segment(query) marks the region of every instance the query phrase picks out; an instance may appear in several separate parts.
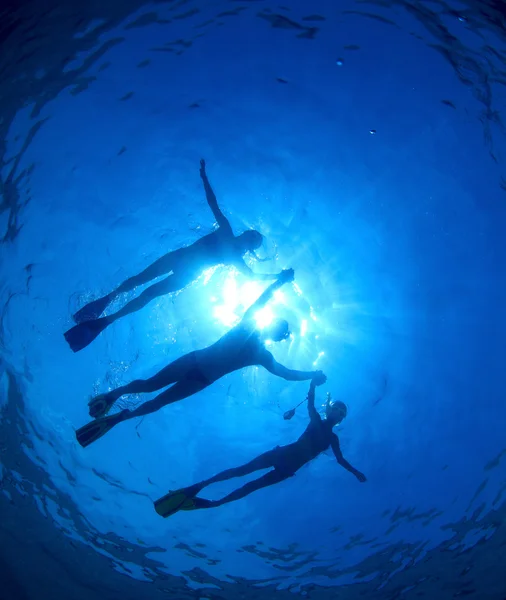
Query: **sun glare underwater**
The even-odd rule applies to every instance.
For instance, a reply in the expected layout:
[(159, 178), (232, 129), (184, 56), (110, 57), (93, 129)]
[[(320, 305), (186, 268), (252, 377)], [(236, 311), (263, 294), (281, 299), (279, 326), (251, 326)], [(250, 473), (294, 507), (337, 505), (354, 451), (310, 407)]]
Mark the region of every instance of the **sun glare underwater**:
[(506, 496), (506, 317), (505, 89), (506, 35), (501, 7), (491, 2), (352, 1), (187, 0), (21, 3), (7, 0), (0, 9), (0, 202), (1, 265), (0, 356), (0, 600), (65, 599), (288, 600), (380, 600), (447, 599), (505, 600)]

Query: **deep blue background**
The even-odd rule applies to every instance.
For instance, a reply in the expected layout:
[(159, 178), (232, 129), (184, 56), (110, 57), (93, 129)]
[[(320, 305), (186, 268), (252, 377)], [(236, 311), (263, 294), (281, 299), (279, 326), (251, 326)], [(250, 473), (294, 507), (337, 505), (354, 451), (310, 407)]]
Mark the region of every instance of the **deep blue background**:
[[(3, 380), (2, 461), (3, 547), (24, 547), (25, 561), (15, 551), (1, 554), (6, 579), (28, 598), (50, 596), (55, 579), (69, 598), (140, 597), (129, 577), (116, 578), (114, 570), (146, 581), (154, 595), (163, 572), (175, 577), (170, 597), (276, 597), (284, 589), (322, 599), (338, 584), (347, 597), (393, 598), (399, 592), (447, 599), (459, 592), (473, 597), (504, 600), (506, 583), (499, 571), (504, 550), (505, 430), (505, 206), (503, 176), (504, 132), (499, 111), (504, 101), (504, 41), (494, 33), (492, 22), (469, 8), (453, 14), (446, 5), (400, 4), (380, 7), (322, 1), (313, 3), (291, 1), (289, 9), (266, 2), (163, 3), (133, 12), (113, 25), (114, 4), (101, 12), (91, 4), (82, 22), (57, 8), (36, 26), (38, 54), (15, 62), (29, 20), (4, 39), (5, 143), (2, 174), (2, 363)], [(304, 398), (308, 384), (286, 382), (256, 368), (228, 376), (207, 391), (138, 422), (129, 421), (84, 451), (75, 441), (74, 430), (86, 422), (89, 396), (151, 374), (181, 354), (214, 342), (227, 328), (212, 315), (213, 297), (220, 299), (230, 270), (219, 267), (206, 284), (203, 278), (177, 296), (163, 298), (113, 325), (87, 349), (73, 356), (62, 337), (76, 309), (142, 269), (164, 253), (193, 241), (214, 227), (197, 171), (203, 156), (218, 200), (236, 232), (254, 226), (268, 239), (260, 253), (274, 260), (251, 267), (268, 272), (293, 266), (302, 297), (290, 286), (284, 289), (286, 305), (275, 309), (289, 318), (295, 334), (292, 342), (274, 349), (275, 358), (293, 368), (311, 369), (314, 361), (328, 374), (328, 384), (318, 392), (321, 406), (325, 390), (348, 402), (349, 417), (338, 430), (344, 455), (369, 478), (363, 486), (325, 454), (288, 481), (216, 510), (177, 514), (164, 522), (153, 510), (151, 499), (246, 461), (276, 445), (293, 442), (308, 424), (304, 408), (288, 423), (281, 414)], [(126, 28), (137, 16), (155, 11), (165, 22)], [(34, 122), (47, 118), (26, 149), (22, 147)], [(65, 31), (74, 37), (66, 40), (65, 67), (56, 58)], [(92, 52), (120, 35), (125, 39), (99, 56)], [(93, 28), (92, 10), (104, 17), (102, 31)], [(221, 483), (211, 493), (215, 498), (232, 487)], [(311, 40), (303, 36), (306, 27), (318, 27)], [(299, 336), (302, 320), (309, 321), (308, 335)], [(7, 226), (15, 213), (19, 232)]]

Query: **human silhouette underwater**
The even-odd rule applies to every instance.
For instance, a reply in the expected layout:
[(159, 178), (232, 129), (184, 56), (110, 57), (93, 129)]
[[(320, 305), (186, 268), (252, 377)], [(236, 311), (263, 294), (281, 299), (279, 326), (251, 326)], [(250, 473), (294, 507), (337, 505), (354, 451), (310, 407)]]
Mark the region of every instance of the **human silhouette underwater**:
[[(280, 342), (289, 338), (291, 334), (288, 321), (278, 318), (265, 328), (258, 327), (255, 317), (257, 311), (263, 308), (281, 286), (294, 280), (294, 269), (286, 269), (277, 274), (257, 275), (244, 262), (244, 254), (260, 247), (263, 238), (259, 232), (250, 230), (235, 237), (228, 221), (220, 210), (207, 177), (205, 161), (201, 160), (200, 172), (208, 201), (218, 224), (218, 229), (196, 241), (190, 246), (169, 252), (141, 273), (127, 280), (111, 293), (88, 304), (74, 315), (77, 325), (64, 334), (74, 352), (84, 348), (114, 321), (143, 307), (156, 297), (180, 290), (194, 280), (204, 269), (217, 264), (233, 265), (248, 276), (265, 280), (277, 278), (246, 311), (240, 322), (210, 346), (182, 355), (150, 378), (136, 380), (93, 398), (89, 403), (89, 413), (94, 420), (76, 431), (76, 440), (84, 448), (102, 437), (121, 422), (146, 415), (202, 391), (226, 375), (249, 366), (262, 366), (273, 374), (289, 381), (311, 380), (307, 401), (310, 422), (301, 436), (293, 443), (273, 448), (243, 465), (225, 470), (210, 478), (167, 494), (154, 502), (156, 512), (165, 518), (177, 512), (216, 507), (241, 499), (259, 489), (279, 483), (295, 475), (300, 468), (331, 448), (338, 463), (362, 482), (366, 481), (365, 475), (356, 469), (343, 457), (338, 436), (332, 431), (347, 415), (347, 407), (342, 401), (332, 402), (328, 394), (324, 420), (315, 408), (315, 388), (326, 383), (326, 375), (320, 370), (304, 371), (292, 370), (277, 362), (266, 346), (267, 341)], [(203, 489), (213, 484), (266, 469), (270, 471), (218, 500), (210, 500), (199, 496)], [(99, 316), (117, 296), (162, 275), (168, 275), (165, 279), (150, 286), (116, 313), (105, 317)], [(108, 417), (109, 412), (120, 398), (132, 394), (151, 393), (166, 388), (154, 398), (131, 410), (126, 408)], [(296, 413), (293, 408), (283, 416), (288, 420)]]
[[(158, 297), (181, 290), (195, 280), (205, 269), (221, 264), (235, 267), (241, 272), (249, 277), (259, 280), (273, 280), (280, 274), (258, 274), (251, 270), (244, 261), (244, 255), (249, 252), (258, 259), (255, 252), (262, 244), (263, 236), (258, 231), (249, 229), (236, 237), (228, 220), (220, 209), (208, 179), (205, 160), (201, 159), (200, 164), (200, 173), (204, 186), (207, 201), (218, 224), (218, 228), (189, 245), (167, 253), (140, 273), (128, 279), (112, 292), (87, 304), (73, 315), (76, 325), (63, 334), (73, 352), (77, 352), (88, 346), (102, 331), (117, 320), (139, 310)], [(115, 313), (100, 317), (111, 302), (121, 294), (130, 291), (163, 275), (168, 275), (163, 279), (153, 284)]]
[[(241, 499), (258, 490), (281, 482), (295, 475), (300, 468), (314, 459), (330, 447), (339, 465), (351, 473), (361, 482), (367, 481), (365, 475), (353, 467), (343, 456), (338, 436), (333, 432), (333, 427), (341, 423), (347, 415), (347, 406), (341, 401), (332, 402), (329, 394), (327, 398), (326, 409), (326, 418), (322, 419), (315, 407), (315, 386), (325, 384), (326, 376), (320, 372), (312, 379), (307, 398), (310, 423), (298, 440), (288, 445), (278, 446), (260, 455), (244, 465), (226, 470), (208, 479), (185, 488), (174, 491), (155, 501), (154, 505), (157, 513), (164, 517), (170, 516), (181, 510), (192, 510), (217, 507)], [(256, 471), (270, 469), (267, 473), (235, 490), (219, 500), (208, 500), (197, 495), (205, 488), (215, 483), (248, 475)]]
[[(283, 319), (276, 319), (268, 326), (262, 329), (256, 324), (255, 315), (271, 298), (276, 290), (286, 283), (294, 280), (294, 273), (292, 269), (283, 270), (275, 282), (270, 285), (246, 311), (240, 322), (213, 344), (203, 349), (191, 352), (175, 360), (149, 379), (135, 380), (128, 384), (106, 393), (99, 395), (90, 401), (90, 415), (96, 419), (76, 431), (76, 437), (81, 446), (86, 447), (104, 435), (120, 422), (152, 413), (169, 404), (179, 401), (203, 390), (222, 377), (237, 370), (250, 366), (261, 366), (275, 375), (290, 381), (300, 381), (312, 379), (321, 371), (303, 371), (291, 370), (277, 362), (265, 346), (266, 341), (280, 342), (290, 337), (289, 323)], [(125, 395), (153, 392), (171, 386), (153, 399), (142, 404), (134, 410), (125, 409), (110, 416), (106, 415), (118, 399)]]

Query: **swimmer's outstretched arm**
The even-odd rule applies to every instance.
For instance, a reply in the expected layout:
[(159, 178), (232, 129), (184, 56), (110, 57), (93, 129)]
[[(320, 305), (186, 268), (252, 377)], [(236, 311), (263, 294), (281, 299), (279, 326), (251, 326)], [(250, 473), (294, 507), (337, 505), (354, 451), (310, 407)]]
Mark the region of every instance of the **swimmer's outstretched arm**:
[(228, 220), (222, 212), (218, 205), (216, 197), (211, 187), (207, 176), (206, 169), (205, 160), (201, 158), (200, 165), (200, 175), (202, 179), (204, 186), (207, 201), (219, 226), (221, 227), (228, 228), (232, 234), (232, 229)]
[(340, 448), (339, 438), (333, 433), (332, 439), (331, 446), (337, 461), (341, 466), (354, 475), (355, 475), (360, 482), (365, 482), (366, 480), (365, 475), (356, 469), (344, 458)]
[(294, 280), (294, 273), (293, 269), (282, 270), (275, 282), (271, 284), (247, 310), (242, 320), (252, 319), (254, 314), (260, 309), (264, 307), (267, 302), (271, 299), (275, 291), (280, 288), (286, 283)]
[(276, 361), (270, 352), (266, 352), (263, 358), (261, 365), (273, 374), (282, 378), (288, 381), (302, 381), (312, 379), (318, 375), (319, 371), (309, 371), (309, 372), (293, 370), (289, 369)]
[(274, 274), (260, 274), (256, 273), (246, 265), (244, 261), (238, 260), (235, 264), (236, 268), (242, 273), (252, 279), (259, 280), (270, 280), (279, 278), (281, 276), (281, 272)]

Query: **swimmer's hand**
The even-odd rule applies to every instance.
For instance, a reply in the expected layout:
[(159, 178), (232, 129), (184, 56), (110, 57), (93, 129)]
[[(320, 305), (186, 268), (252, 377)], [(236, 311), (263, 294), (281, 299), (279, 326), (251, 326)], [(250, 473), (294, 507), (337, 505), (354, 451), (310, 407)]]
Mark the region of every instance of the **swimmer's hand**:
[(206, 164), (204, 159), (201, 159), (200, 162), (200, 175), (202, 179), (203, 179), (207, 178), (206, 169)]
[(315, 374), (312, 379), (311, 384), (315, 386), (319, 386), (325, 384), (327, 380), (327, 378), (325, 374), (320, 370), (315, 372)]
[(362, 473), (358, 471), (357, 471), (353, 473), (355, 475), (359, 482), (363, 483), (367, 481), (367, 480), (366, 476)]
[(278, 281), (285, 283), (292, 282), (294, 279), (294, 270), (292, 269), (284, 269), (280, 274), (278, 278)]

